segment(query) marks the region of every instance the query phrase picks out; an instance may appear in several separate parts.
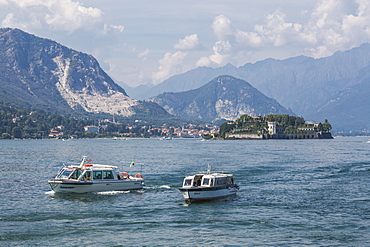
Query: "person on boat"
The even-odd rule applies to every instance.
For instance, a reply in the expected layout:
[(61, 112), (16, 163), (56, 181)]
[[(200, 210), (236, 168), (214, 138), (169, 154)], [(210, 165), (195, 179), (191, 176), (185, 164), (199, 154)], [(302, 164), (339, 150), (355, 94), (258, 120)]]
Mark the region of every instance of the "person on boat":
[(84, 175), (84, 179), (85, 181), (90, 180), (91, 172), (90, 171), (86, 171)]

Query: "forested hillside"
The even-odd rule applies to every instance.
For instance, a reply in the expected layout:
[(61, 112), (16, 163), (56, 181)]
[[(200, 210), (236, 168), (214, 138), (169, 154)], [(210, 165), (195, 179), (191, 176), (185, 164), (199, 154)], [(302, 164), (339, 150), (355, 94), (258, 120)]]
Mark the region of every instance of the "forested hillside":
[(23, 138), (47, 138), (52, 129), (56, 129), (60, 126), (63, 126), (63, 129), (58, 129), (66, 136), (76, 135), (81, 138), (84, 137), (92, 137), (91, 133), (84, 133), (84, 126), (89, 125), (93, 125), (97, 123), (97, 120), (87, 119), (78, 119), (70, 117), (66, 117), (56, 114), (49, 114), (44, 111), (32, 111), (22, 110), (18, 108), (1, 104), (0, 105), (0, 139)]

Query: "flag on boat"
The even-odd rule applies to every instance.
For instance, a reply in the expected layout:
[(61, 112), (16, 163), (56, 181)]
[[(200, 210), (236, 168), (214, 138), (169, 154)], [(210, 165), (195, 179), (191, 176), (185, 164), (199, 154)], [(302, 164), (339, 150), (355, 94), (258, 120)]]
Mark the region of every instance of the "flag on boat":
[(130, 165), (130, 167), (134, 166), (135, 165), (133, 160)]

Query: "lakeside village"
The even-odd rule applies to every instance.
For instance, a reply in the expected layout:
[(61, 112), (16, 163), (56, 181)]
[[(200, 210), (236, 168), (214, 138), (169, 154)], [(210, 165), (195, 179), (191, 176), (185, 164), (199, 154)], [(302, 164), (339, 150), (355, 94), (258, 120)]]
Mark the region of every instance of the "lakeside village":
[(140, 120), (128, 119), (120, 123), (113, 118), (111, 119), (103, 118), (99, 119), (86, 116), (73, 117), (56, 114), (51, 114), (41, 110), (35, 111), (21, 109), (11, 106), (5, 105), (0, 103), (0, 139), (69, 139), (92, 138), (151, 138), (184, 137), (196, 138), (215, 135), (219, 134), (219, 126), (214, 124), (209, 124), (197, 122), (183, 121), (176, 119), (170, 119), (166, 122), (159, 120)]
[(0, 139), (36, 139), (53, 138), (57, 139), (96, 138), (183, 138), (224, 139), (331, 139), (331, 125), (326, 119), (324, 123), (305, 121), (302, 117), (298, 117), (286, 115), (278, 115), (256, 116), (242, 115), (238, 120), (225, 122), (219, 126), (215, 124), (208, 123), (181, 122), (177, 121), (162, 123), (151, 121), (151, 124), (143, 120), (132, 120), (131, 122), (119, 123), (112, 119), (98, 120), (85, 117), (69, 117), (56, 114), (51, 114), (41, 111), (30, 111), (22, 110), (9, 106), (0, 105)]
[[(126, 132), (113, 132), (115, 139), (120, 138), (138, 137), (143, 138), (157, 137), (168, 138), (195, 138), (212, 139), (216, 138), (227, 139), (332, 139), (331, 131), (331, 125), (326, 119), (324, 123), (306, 121), (301, 117), (285, 115), (270, 115), (266, 116), (259, 116), (255, 117), (247, 115), (243, 115), (238, 119), (234, 121), (229, 121), (219, 126), (211, 124), (185, 124), (181, 127), (163, 125), (158, 127), (154, 125), (137, 127), (139, 126), (126, 126)], [(114, 124), (110, 120), (106, 119), (97, 126), (92, 125), (84, 126), (84, 131), (97, 134), (108, 130), (108, 124)], [(49, 138), (63, 138), (63, 133), (53, 128), (49, 134)], [(63, 130), (63, 126), (58, 126), (56, 129)], [(77, 138), (72, 135), (71, 138)]]
[[(114, 122), (107, 119), (101, 121), (96, 125), (89, 125), (83, 126), (83, 131), (68, 131), (64, 125), (59, 125), (50, 129), (48, 133), (42, 130), (38, 138), (63, 139), (96, 138), (112, 138), (116, 139), (137, 138), (178, 138), (231, 139), (331, 139), (332, 136), (330, 132), (331, 126), (326, 119), (325, 123), (304, 121), (302, 118), (298, 118), (287, 115), (269, 115), (268, 117), (253, 117), (246, 115), (242, 115), (238, 120), (226, 122), (220, 126), (208, 123), (202, 124), (184, 124), (180, 127), (163, 124), (162, 126), (150, 125), (142, 125), (140, 120), (136, 120), (134, 125), (126, 125)], [(25, 135), (17, 134), (12, 138), (25, 138)], [(278, 117), (281, 121), (267, 121), (273, 117), (276, 119)], [(15, 124), (20, 119), (16, 118), (12, 120)], [(10, 138), (0, 138), (3, 139), (12, 139)], [(288, 124), (293, 122), (295, 124)]]
[[(168, 126), (165, 124), (161, 126), (149, 125), (140, 126), (133, 124), (135, 125), (126, 125), (124, 132), (113, 132), (109, 135), (115, 139), (136, 138), (213, 138), (218, 135), (219, 131), (219, 126), (211, 124), (185, 124), (181, 127), (172, 126)], [(113, 124), (120, 125), (119, 123), (114, 123), (107, 119), (96, 125), (92, 125), (84, 126), (85, 136), (88, 132), (92, 136), (98, 137), (100, 135), (107, 136), (106, 132), (109, 131), (109, 125)], [(56, 138), (60, 139), (67, 138), (75, 139), (80, 137), (76, 135), (65, 136), (63, 132), (65, 128), (62, 124), (50, 130), (48, 137), (51, 138)], [(138, 123), (141, 121), (139, 120), (134, 121)]]

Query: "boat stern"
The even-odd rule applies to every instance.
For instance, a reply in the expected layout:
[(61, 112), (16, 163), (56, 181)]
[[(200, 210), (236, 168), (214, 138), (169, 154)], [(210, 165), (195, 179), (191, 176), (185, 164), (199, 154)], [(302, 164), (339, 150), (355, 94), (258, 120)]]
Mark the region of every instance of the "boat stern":
[(178, 188), (180, 192), (184, 198), (186, 200), (190, 200), (189, 190), (185, 188), (181, 187), (179, 188)]

